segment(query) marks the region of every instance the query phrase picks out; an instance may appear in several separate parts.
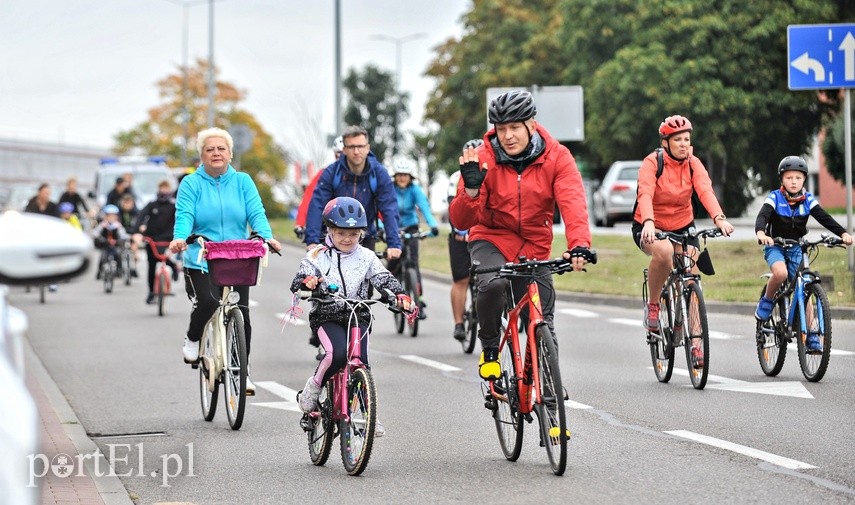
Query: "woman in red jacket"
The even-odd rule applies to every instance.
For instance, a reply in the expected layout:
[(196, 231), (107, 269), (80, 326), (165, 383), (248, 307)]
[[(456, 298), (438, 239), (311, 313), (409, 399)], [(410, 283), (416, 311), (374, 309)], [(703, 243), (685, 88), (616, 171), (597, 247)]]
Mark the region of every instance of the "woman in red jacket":
[[(648, 269), (648, 293), (651, 293), (650, 301), (645, 308), (644, 325), (648, 331), (659, 331), (659, 309), (658, 296), (670, 271), (675, 247), (669, 240), (656, 240), (655, 233), (659, 231), (681, 232), (695, 226), (691, 199), (694, 191), (716, 225), (726, 237), (735, 229), (727, 220), (715, 195), (709, 175), (701, 161), (693, 155), (691, 143), (692, 124), (686, 117), (675, 115), (664, 119), (659, 128), (660, 140), (663, 151), (663, 171), (657, 178), (658, 156), (655, 151), (644, 159), (638, 175), (638, 196), (632, 231), (634, 240), (641, 250), (651, 257)], [(693, 255), (697, 259), (699, 243), (695, 239)]]
[[(528, 259), (546, 260), (551, 254), (554, 209), (557, 204), (565, 223), (567, 250), (562, 256), (573, 263), (574, 270), (581, 270), (586, 262), (593, 258), (588, 248), (591, 244), (585, 189), (572, 154), (535, 121), (536, 107), (531, 94), (525, 91), (514, 90), (501, 95), (492, 101), (489, 108), (489, 120), (495, 126), (484, 135), (484, 144), (477, 148), (467, 147), (459, 159), (461, 178), (457, 193), (450, 206), (450, 219), (459, 229), (469, 229), (469, 247), (472, 260), (478, 260), (482, 267), (498, 266), (524, 256)], [(501, 372), (498, 356), (500, 320), (508, 280), (492, 282), (495, 274), (479, 274), (477, 304), (479, 335), (483, 349), (478, 371), (485, 380), (497, 379)], [(555, 296), (550, 275), (538, 279), (544, 318), (552, 329)], [(514, 282), (515, 293), (522, 294), (526, 284)]]

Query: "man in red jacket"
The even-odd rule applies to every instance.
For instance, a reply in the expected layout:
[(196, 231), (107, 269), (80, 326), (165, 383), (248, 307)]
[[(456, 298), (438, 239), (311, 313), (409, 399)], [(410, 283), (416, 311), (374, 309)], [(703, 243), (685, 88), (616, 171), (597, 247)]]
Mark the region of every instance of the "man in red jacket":
[[(469, 230), (469, 247), (472, 259), (480, 262), (481, 267), (499, 266), (523, 256), (530, 260), (549, 260), (553, 236), (553, 216), (556, 203), (565, 222), (567, 249), (563, 256), (578, 272), (588, 261), (595, 262), (595, 256), (589, 249), (591, 242), (585, 190), (572, 154), (535, 121), (536, 107), (531, 94), (526, 91), (514, 90), (501, 95), (492, 101), (487, 112), (494, 127), (484, 135), (484, 144), (477, 148), (467, 148), (459, 159), (461, 176), (457, 194), (450, 206), (450, 217), (457, 227)], [(496, 274), (479, 274), (477, 305), (479, 333), (483, 351), (479, 363), (479, 373), (484, 380), (495, 380), (501, 373), (498, 353), (500, 321), (508, 281), (492, 280)], [(552, 329), (555, 296), (551, 276), (547, 275), (539, 278), (542, 310), (546, 321)], [(524, 293), (525, 284), (513, 282), (514, 293)]]

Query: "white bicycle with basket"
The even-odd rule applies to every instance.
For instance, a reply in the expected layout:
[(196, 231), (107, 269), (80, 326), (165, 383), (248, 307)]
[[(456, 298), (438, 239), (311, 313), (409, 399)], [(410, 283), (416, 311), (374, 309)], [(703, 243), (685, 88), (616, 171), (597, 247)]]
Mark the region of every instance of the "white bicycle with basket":
[(219, 306), (207, 324), (200, 342), (200, 360), (192, 366), (200, 371), (200, 393), (203, 418), (211, 422), (215, 416), (220, 383), (224, 385), (224, 401), (229, 425), (234, 430), (241, 429), (246, 403), (246, 386), (248, 370), (247, 348), (243, 314), (239, 307), (240, 295), (234, 288), (238, 286), (252, 286), (258, 283), (262, 268), (267, 265), (269, 247), (263, 239), (256, 236), (248, 240), (229, 240), (221, 242), (213, 242), (200, 235), (191, 235), (186, 241), (200, 243), (200, 259), (206, 258), (211, 282), (222, 289)]

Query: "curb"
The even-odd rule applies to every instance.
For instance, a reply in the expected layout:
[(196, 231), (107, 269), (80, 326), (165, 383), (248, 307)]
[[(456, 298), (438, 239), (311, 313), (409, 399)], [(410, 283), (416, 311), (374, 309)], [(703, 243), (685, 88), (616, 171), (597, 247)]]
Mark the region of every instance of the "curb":
[[(109, 464), (97, 445), (91, 440), (70, 405), (36, 353), (28, 339), (24, 339), (24, 344), (29, 374), (39, 383), (62, 427), (79, 454), (97, 454), (98, 460), (97, 465), (99, 469), (109, 468)], [(98, 475), (94, 458), (85, 458), (84, 463), (87, 474), (92, 480), (99, 494), (105, 505), (134, 505), (125, 487), (116, 475)]]

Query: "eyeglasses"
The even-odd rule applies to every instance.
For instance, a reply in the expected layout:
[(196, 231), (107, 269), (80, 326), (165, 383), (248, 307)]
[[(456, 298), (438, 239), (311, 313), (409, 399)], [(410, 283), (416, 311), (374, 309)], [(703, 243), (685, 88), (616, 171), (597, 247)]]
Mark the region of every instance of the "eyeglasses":
[(365, 150), (368, 148), (368, 144), (363, 144), (361, 145), (348, 145), (344, 146), (345, 149), (353, 151), (361, 150)]

